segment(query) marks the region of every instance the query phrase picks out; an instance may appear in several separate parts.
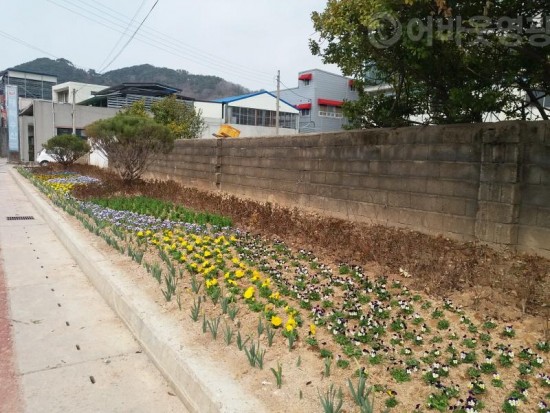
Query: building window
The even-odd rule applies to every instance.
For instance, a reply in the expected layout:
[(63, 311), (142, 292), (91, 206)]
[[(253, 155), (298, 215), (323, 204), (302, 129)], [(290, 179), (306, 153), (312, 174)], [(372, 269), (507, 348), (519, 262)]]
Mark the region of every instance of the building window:
[[(239, 125), (261, 126), (266, 127), (276, 127), (276, 111), (271, 111), (258, 109), (235, 107), (231, 107), (231, 123)], [(296, 127), (296, 115), (291, 113), (280, 112), (279, 117), (280, 128), (288, 128), (292, 129)]]
[(319, 116), (324, 117), (341, 118), (343, 117), (342, 108), (337, 106), (321, 105), (320, 106)]
[(303, 81), (303, 85), (306, 86), (308, 86), (310, 84), (311, 80), (309, 79), (304, 79)]
[(311, 112), (311, 110), (309, 109), (301, 109), (300, 112), (300, 116), (310, 116)]
[(534, 91), (534, 94), (538, 101), (541, 106), (546, 108), (550, 108), (550, 92), (548, 93), (540, 91)]
[[(56, 128), (57, 136), (62, 135), (68, 134), (72, 134), (72, 128)], [(86, 138), (85, 130), (83, 129), (77, 129), (79, 128), (75, 129), (75, 133), (76, 135), (81, 137)]]
[(57, 101), (60, 103), (68, 103), (69, 101), (69, 94), (68, 90), (63, 91), (56, 92), (57, 94)]
[(350, 83), (349, 86), (349, 90), (353, 92), (354, 91), (356, 90), (355, 84), (354, 83)]

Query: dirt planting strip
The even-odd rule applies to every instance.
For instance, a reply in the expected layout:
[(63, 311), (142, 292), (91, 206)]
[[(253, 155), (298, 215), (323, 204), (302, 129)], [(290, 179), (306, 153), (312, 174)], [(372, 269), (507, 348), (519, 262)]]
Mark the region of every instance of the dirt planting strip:
[(85, 165), (74, 165), (78, 172), (99, 178), (106, 184), (100, 185), (90, 185), (76, 190), (75, 195), (80, 198), (103, 197), (118, 195), (143, 195), (174, 202), (199, 211), (205, 211), (230, 217), (236, 226), (267, 238), (278, 238), (293, 246), (310, 250), (317, 255), (334, 261), (362, 265), (374, 262), (386, 268), (388, 272), (398, 273), (402, 268), (413, 276), (413, 287), (441, 297), (476, 287), (485, 287), (509, 294), (509, 303), (529, 314), (549, 317), (550, 287), (550, 260), (537, 256), (493, 249), (475, 242), (460, 242), (442, 237), (436, 237), (418, 232), (384, 226), (353, 222), (309, 213), (272, 204), (248, 200), (225, 194), (216, 193), (183, 186), (173, 181), (142, 181), (126, 187), (119, 178), (110, 172)]

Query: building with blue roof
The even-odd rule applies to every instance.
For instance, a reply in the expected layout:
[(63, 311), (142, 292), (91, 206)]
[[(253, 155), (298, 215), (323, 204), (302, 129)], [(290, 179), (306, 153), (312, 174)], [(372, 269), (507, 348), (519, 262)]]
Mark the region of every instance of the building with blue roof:
[[(210, 102), (203, 102), (197, 101), (193, 102), (196, 109), (200, 109), (207, 126), (204, 137), (211, 137), (219, 128), (223, 124), (227, 124), (239, 130), (242, 137), (275, 136), (277, 99), (275, 94), (264, 90), (243, 95), (220, 98)], [(290, 135), (298, 133), (298, 121), (299, 111), (291, 104), (281, 98), (279, 105), (279, 120), (280, 126), (279, 135)]]

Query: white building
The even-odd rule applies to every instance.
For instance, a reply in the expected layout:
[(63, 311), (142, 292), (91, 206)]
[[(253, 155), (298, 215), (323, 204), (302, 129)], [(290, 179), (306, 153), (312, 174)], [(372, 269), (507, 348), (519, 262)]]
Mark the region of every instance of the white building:
[(113, 117), (120, 109), (92, 107), (77, 105), (76, 104), (74, 114), (72, 105), (68, 104), (55, 103), (51, 101), (39, 100), (33, 100), (31, 105), (20, 112), (19, 118), (20, 160), (23, 162), (35, 161), (37, 155), (42, 149), (42, 145), (52, 137), (63, 134), (71, 134), (74, 120), (75, 131), (78, 136), (85, 136), (84, 128), (89, 124), (97, 120), (109, 118)]
[[(240, 137), (274, 136), (276, 127), (276, 113), (277, 99), (275, 95), (266, 91), (261, 91), (249, 94), (224, 98), (209, 102), (196, 101), (192, 102), (196, 110), (200, 110), (207, 127), (203, 134), (202, 138), (211, 138), (213, 133), (217, 132), (221, 125), (227, 124), (241, 131)], [(281, 98), (279, 108), (279, 114), (280, 126), (279, 135), (290, 135), (298, 133), (299, 125), (299, 111), (291, 104)]]
[(52, 98), (54, 103), (73, 103), (73, 96), (74, 98), (74, 103), (79, 103), (92, 97), (95, 93), (107, 88), (109, 86), (74, 82), (65, 82), (52, 87)]

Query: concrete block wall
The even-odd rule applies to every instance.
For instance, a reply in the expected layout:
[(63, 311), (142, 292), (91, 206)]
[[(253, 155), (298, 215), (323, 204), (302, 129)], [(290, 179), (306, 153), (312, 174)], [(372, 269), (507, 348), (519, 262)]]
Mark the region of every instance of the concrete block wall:
[(261, 201), (267, 201), (356, 221), (387, 224), (465, 240), (476, 240), (548, 253), (550, 226), (550, 185), (548, 181), (549, 145), (549, 122), (504, 122), (496, 124), (435, 126), (337, 132), (333, 133), (246, 139), (179, 141), (173, 153), (158, 158), (152, 169), (154, 177), (177, 179), (185, 184), (224, 192)]
[(214, 139), (202, 139), (200, 140), (187, 141), (183, 140), (176, 141), (173, 151), (167, 154), (161, 154), (156, 156), (148, 170), (148, 177), (156, 179), (165, 180), (171, 179), (182, 182), (188, 185), (210, 190), (216, 189), (217, 158), (217, 147), (220, 143)]
[(543, 255), (550, 256), (550, 122), (544, 122), (545, 128), (533, 123), (525, 125), (522, 131), (523, 146), (521, 176), (519, 200), (520, 206), (518, 221), (518, 233), (517, 244), (519, 249), (527, 251), (537, 251)]

